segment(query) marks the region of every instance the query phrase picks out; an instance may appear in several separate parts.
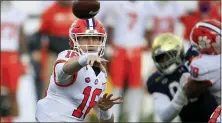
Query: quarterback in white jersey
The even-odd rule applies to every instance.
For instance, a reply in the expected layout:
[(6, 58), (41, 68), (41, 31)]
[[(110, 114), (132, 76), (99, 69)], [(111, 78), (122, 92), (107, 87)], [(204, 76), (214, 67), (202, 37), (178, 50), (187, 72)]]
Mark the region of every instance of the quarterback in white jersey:
[(92, 17), (92, 19), (84, 20), (79, 19), (74, 22), (71, 27), (69, 31), (70, 39), (70, 50), (66, 50), (59, 53), (58, 57), (54, 65), (54, 70), (52, 74), (50, 79), (50, 83), (48, 88), (46, 97), (38, 101), (36, 112), (36, 120), (40, 122), (52, 121), (69, 122), (83, 122), (86, 116), (93, 107), (96, 110), (99, 121), (112, 122), (114, 117), (110, 109), (114, 104), (119, 104), (123, 102), (121, 97), (112, 98), (113, 94), (103, 94), (106, 88), (106, 71), (104, 65), (104, 63), (108, 61), (100, 57), (103, 57), (105, 47), (106, 39), (106, 34), (105, 30), (100, 22)]
[[(146, 27), (149, 15), (149, 2), (145, 1), (137, 1), (131, 0), (133, 1), (101, 1), (101, 10), (97, 17), (102, 19), (108, 31), (108, 37), (109, 51), (107, 47), (107, 55), (110, 59), (110, 74), (113, 89), (113, 93), (117, 95), (123, 93), (124, 87), (124, 80), (126, 80), (128, 86), (127, 93), (131, 96), (126, 100), (130, 100), (132, 97), (134, 100), (128, 102), (128, 108), (129, 116), (128, 122), (139, 122), (140, 114), (140, 104), (142, 101), (141, 85), (142, 81), (141, 77), (142, 59), (143, 54), (150, 44), (151, 39), (148, 39), (149, 35), (146, 29)], [(120, 105), (116, 105), (113, 109), (115, 116), (115, 122), (119, 122), (120, 110)], [(151, 63), (152, 65), (152, 61), (148, 61), (147, 64)], [(107, 15), (107, 11), (109, 12)]]
[[(196, 46), (201, 54), (201, 55), (194, 59), (192, 61), (190, 65), (190, 76), (183, 86), (186, 94), (188, 98), (193, 97), (199, 96), (199, 94), (207, 89), (212, 93), (216, 99), (219, 106), (221, 99), (221, 91), (220, 93), (221, 88), (220, 83), (221, 85), (221, 80), (220, 76), (221, 66), (220, 68), (221, 60), (220, 62), (221, 53), (220, 48), (221, 50), (221, 23), (215, 20), (205, 20), (196, 24), (193, 28), (190, 35), (190, 39), (192, 43), (192, 45)], [(208, 122), (220, 122), (219, 114), (217, 117), (211, 117), (215, 119), (213, 121), (212, 119)]]

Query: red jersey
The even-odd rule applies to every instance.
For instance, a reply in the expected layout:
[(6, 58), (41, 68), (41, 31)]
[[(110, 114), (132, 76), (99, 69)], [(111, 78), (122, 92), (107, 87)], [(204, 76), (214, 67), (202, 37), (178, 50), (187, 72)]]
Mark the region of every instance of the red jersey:
[(67, 37), (69, 36), (68, 32), (69, 28), (72, 23), (76, 18), (73, 14), (72, 11), (72, 5), (71, 5), (67, 7), (62, 6), (62, 5), (57, 2), (55, 2), (47, 9), (46, 10), (42, 15), (41, 19), (40, 32), (56, 36), (63, 37)]
[(200, 21), (204, 19), (215, 19), (219, 21), (220, 21), (220, 12), (218, 11), (218, 7), (221, 7), (219, 6), (213, 6), (211, 11), (204, 17), (202, 15), (200, 11), (198, 11), (198, 10), (188, 14), (186, 14), (180, 17), (180, 20), (183, 24), (185, 28), (184, 37), (185, 40), (189, 40), (189, 36), (192, 29), (195, 24)]

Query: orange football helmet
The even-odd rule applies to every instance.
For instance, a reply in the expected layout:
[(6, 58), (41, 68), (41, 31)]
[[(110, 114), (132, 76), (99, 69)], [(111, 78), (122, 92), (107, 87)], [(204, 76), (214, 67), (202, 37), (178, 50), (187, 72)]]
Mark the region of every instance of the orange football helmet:
[(190, 40), (192, 45), (196, 47), (197, 47), (198, 51), (203, 54), (216, 55), (221, 53), (221, 23), (219, 21), (213, 20), (203, 20), (205, 21), (198, 22), (193, 28), (190, 34)]
[[(99, 56), (103, 56), (104, 54), (105, 47), (107, 36), (105, 29), (99, 20), (95, 19), (96, 18), (92, 18), (90, 19), (86, 19), (88, 20), (82, 19), (78, 19), (73, 22), (69, 30), (69, 34), (70, 42), (69, 41), (70, 48), (76, 51), (81, 54), (86, 54), (84, 53), (93, 54), (97, 54)], [(80, 45), (78, 40), (79, 39), (77, 38), (83, 36), (98, 36), (101, 41), (100, 40), (100, 45)], [(95, 52), (91, 52), (87, 50), (87, 52), (83, 52), (83, 50), (79, 47), (82, 46), (86, 46), (87, 48), (91, 46), (98, 46), (98, 50)]]

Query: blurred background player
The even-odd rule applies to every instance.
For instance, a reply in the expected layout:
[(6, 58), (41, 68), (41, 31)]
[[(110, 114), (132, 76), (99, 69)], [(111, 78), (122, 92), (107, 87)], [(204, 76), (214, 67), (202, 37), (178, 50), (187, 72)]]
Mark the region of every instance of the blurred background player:
[(148, 19), (148, 25), (149, 35), (147, 35), (152, 37), (148, 37), (151, 39), (151, 43), (150, 47), (152, 46), (152, 42), (156, 36), (157, 36), (162, 33), (172, 33), (178, 35), (180, 35), (180, 31), (178, 27), (179, 23), (179, 17), (185, 12), (183, 4), (179, 2), (175, 1), (152, 1), (149, 9), (153, 11), (150, 11), (150, 16)]
[[(144, 1), (120, 1), (118, 2), (109, 2), (113, 6), (109, 6), (106, 4), (100, 4), (109, 8), (102, 11), (102, 9), (97, 17), (101, 18), (103, 20), (108, 32), (108, 41), (109, 47), (112, 51), (109, 57), (111, 59), (109, 69), (113, 90), (114, 95), (119, 95), (123, 93), (125, 85), (127, 88), (127, 97), (126, 102), (128, 113), (128, 122), (140, 122), (140, 114), (142, 98), (142, 91), (141, 84), (142, 86), (141, 71), (141, 58), (145, 48), (148, 49), (147, 42), (151, 39), (147, 39), (146, 28), (148, 14), (146, 8), (148, 4)], [(115, 122), (119, 122), (120, 110), (120, 105), (114, 106)], [(109, 11), (109, 14), (103, 15), (107, 11)], [(126, 81), (128, 83), (123, 83)]]
[[(37, 74), (35, 80), (36, 80), (36, 84), (38, 96), (38, 100), (39, 99), (43, 96), (43, 92), (45, 92), (48, 85), (48, 78), (49, 78), (52, 71), (52, 65), (56, 58), (59, 52), (60, 52), (68, 48), (69, 48), (68, 42), (69, 36), (67, 31), (72, 23), (76, 18), (73, 14), (72, 11), (72, 1), (56, 1), (51, 4), (47, 9), (45, 9), (41, 16), (39, 31), (35, 34), (33, 38), (35, 38), (31, 45), (32, 47), (32, 52), (34, 61), (33, 62), (36, 73)], [(42, 87), (40, 80), (42, 80), (44, 84)]]
[[(4, 96), (1, 99), (1, 122), (12, 122), (12, 118), (19, 115), (19, 112), (17, 100), (17, 89), (19, 85), (19, 79), (22, 74), (25, 73), (26, 68), (28, 68), (29, 63), (30, 59), (29, 57), (27, 43), (25, 39), (24, 31), (23, 27), (23, 23), (25, 20), (25, 14), (20, 11), (14, 8), (14, 7), (10, 1), (2, 1), (1, 4), (1, 97)], [(5, 103), (8, 103), (8, 109), (3, 109), (7, 107), (4, 107)]]
[(215, 1), (203, 1), (199, 0), (197, 4), (197, 8), (195, 10), (191, 11), (189, 11), (184, 14), (180, 17), (180, 21), (182, 24), (184, 28), (184, 33), (183, 37), (185, 41), (185, 47), (186, 49), (189, 48), (190, 44), (189, 37), (191, 30), (196, 23), (202, 20), (207, 19), (215, 19), (219, 21), (220, 21), (221, 16), (220, 11), (217, 10), (220, 9), (220, 3), (219, 3)]
[[(209, 90), (214, 96), (219, 106), (221, 103), (221, 78), (220, 73), (221, 69), (220, 64), (221, 66), (221, 23), (218, 21), (214, 20), (210, 19), (212, 20), (204, 20), (197, 23), (193, 28), (190, 34), (190, 39), (192, 43), (193, 46), (197, 47), (197, 48), (200, 53), (200, 55), (196, 58), (191, 61), (190, 68), (190, 73), (187, 73), (182, 76), (184, 77), (181, 83), (182, 87), (184, 88), (185, 93), (188, 98), (198, 97), (207, 90)], [(220, 113), (219, 115), (218, 113), (216, 117), (212, 116), (212, 121), (210, 122), (220, 122)]]
[(212, 111), (217, 107), (217, 103), (214, 97), (208, 91), (203, 94), (197, 99), (192, 99), (188, 100), (184, 92), (180, 86), (180, 78), (184, 72), (188, 72), (189, 59), (191, 59), (196, 56), (198, 56), (198, 52), (192, 46), (188, 51), (185, 56), (184, 46), (182, 40), (178, 37), (172, 34), (168, 33), (164, 33), (156, 37), (153, 43), (152, 50), (152, 56), (158, 71), (152, 74), (149, 78), (147, 82), (147, 86), (149, 93), (151, 93), (153, 97), (154, 102), (155, 112), (158, 115), (162, 122), (170, 122), (178, 116), (179, 116), (182, 122), (207, 122), (210, 117)]

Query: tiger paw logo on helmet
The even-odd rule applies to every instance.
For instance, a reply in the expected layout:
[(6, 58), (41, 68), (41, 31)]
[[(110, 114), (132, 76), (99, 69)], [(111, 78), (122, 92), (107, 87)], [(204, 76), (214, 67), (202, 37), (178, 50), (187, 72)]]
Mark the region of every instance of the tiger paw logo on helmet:
[(221, 44), (220, 46), (221, 38), (221, 23), (218, 21), (212, 19), (210, 20), (204, 20), (200, 22), (197, 23), (193, 28), (191, 32), (190, 37), (191, 44), (198, 48), (200, 53), (204, 54), (208, 54), (215, 55), (220, 54), (220, 50)]
[(218, 54), (219, 53), (221, 52), (221, 36), (218, 35), (216, 38), (215, 42), (216, 40), (216, 42), (212, 44), (212, 45)]
[(211, 46), (210, 44), (211, 40), (206, 37), (208, 36), (199, 36), (198, 39), (198, 43), (201, 49), (208, 48), (212, 47)]

